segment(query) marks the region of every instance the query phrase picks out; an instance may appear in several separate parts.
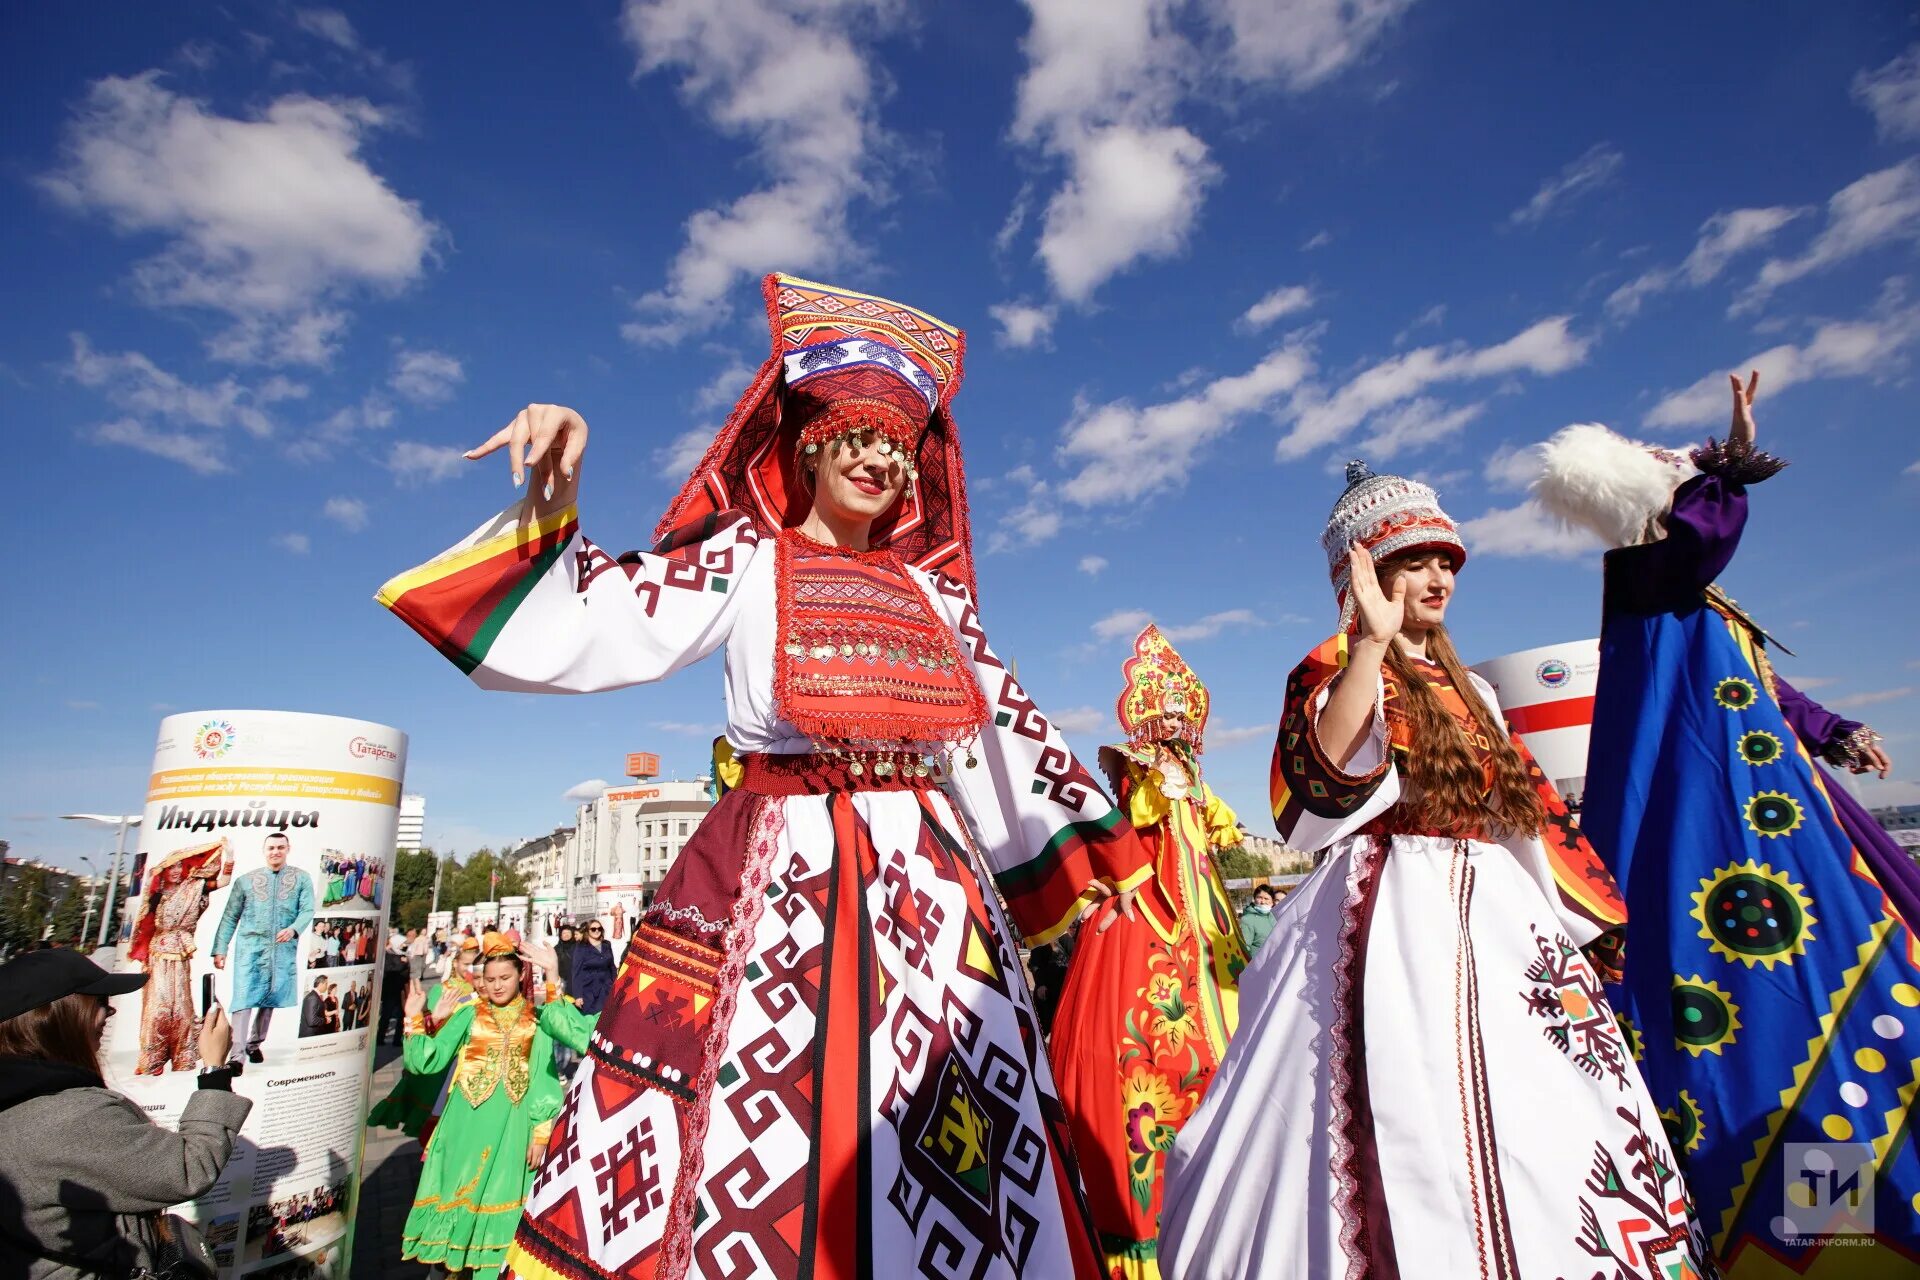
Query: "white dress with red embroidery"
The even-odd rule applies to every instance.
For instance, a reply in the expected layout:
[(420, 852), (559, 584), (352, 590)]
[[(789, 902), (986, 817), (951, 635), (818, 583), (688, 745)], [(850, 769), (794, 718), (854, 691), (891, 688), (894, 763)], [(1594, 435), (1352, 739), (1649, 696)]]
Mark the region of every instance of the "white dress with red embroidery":
[[(592, 1046), (570, 1092), (504, 1275), (577, 1278), (874, 1276), (1092, 1278), (1099, 1262), (1016, 948), (1019, 934), (1048, 939), (1070, 924), (1097, 884), (1134, 885), (1148, 875), (1144, 853), (1098, 787), (985, 642), (969, 592), (955, 580), (904, 567), (890, 552), (846, 553), (724, 513), (646, 553), (613, 558), (581, 536), (572, 509), (538, 520), (514, 508), (438, 559), (390, 582), (380, 598), (484, 688), (581, 693), (656, 680), (724, 648), (729, 742), (747, 761), (747, 779), (708, 815), (638, 923)], [(1011, 926), (986, 882), (991, 876), (1007, 901)]]

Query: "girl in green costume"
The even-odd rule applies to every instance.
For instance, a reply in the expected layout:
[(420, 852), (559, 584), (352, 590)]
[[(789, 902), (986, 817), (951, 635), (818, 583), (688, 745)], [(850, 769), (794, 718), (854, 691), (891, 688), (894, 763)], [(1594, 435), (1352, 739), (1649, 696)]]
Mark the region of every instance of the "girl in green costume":
[[(425, 1144), (440, 1113), (449, 1071), (444, 1068), (423, 1073), (405, 1069), (391, 1091), (369, 1113), (369, 1126), (397, 1129)], [(481, 999), (477, 990), (482, 960), (478, 941), (469, 937), (449, 965), (446, 980), (434, 984), (427, 993), (426, 1031), (437, 1031), (456, 1011)]]
[(536, 1013), (521, 991), (521, 959), (508, 939), (491, 933), (483, 944), (479, 999), (463, 1004), (431, 1034), (426, 1029), (427, 994), (416, 982), (407, 991), (404, 1060), (408, 1072), (423, 1075), (452, 1070), (444, 1108), (429, 1138), (415, 1200), (403, 1230), (402, 1256), (480, 1280), (494, 1280), (504, 1260), (564, 1093), (553, 1064), (556, 1042), (584, 1052), (594, 1021), (566, 999), (548, 1002)]

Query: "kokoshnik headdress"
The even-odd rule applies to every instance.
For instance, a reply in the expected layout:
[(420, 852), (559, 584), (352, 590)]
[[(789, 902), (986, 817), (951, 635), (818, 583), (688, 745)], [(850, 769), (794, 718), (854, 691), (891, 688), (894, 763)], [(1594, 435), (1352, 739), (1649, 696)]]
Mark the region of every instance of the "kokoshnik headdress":
[(1329, 572), (1341, 610), (1341, 628), (1346, 631), (1355, 623), (1356, 613), (1351, 591), (1349, 553), (1354, 544), (1362, 545), (1377, 561), (1419, 550), (1448, 552), (1456, 571), (1465, 564), (1467, 553), (1454, 521), (1440, 508), (1436, 492), (1428, 485), (1403, 477), (1373, 474), (1363, 461), (1353, 460), (1346, 467), (1347, 486), (1331, 511), (1322, 540), (1328, 559)]
[(656, 542), (664, 543), (675, 530), (722, 511), (743, 510), (768, 534), (803, 523), (813, 499), (801, 479), (799, 460), (854, 432), (871, 432), (905, 461), (910, 481), (900, 499), (871, 526), (871, 546), (890, 549), (911, 566), (956, 577), (974, 591), (971, 534), (960, 448), (949, 404), (962, 379), (965, 339), (962, 330), (899, 302), (774, 273), (762, 281), (773, 343), (769, 356), (655, 529)]
[(1136, 636), (1133, 653), (1122, 666), (1125, 685), (1117, 701), (1118, 719), (1130, 742), (1142, 746), (1176, 739), (1187, 743), (1196, 754), (1201, 751), (1211, 698), (1204, 684), (1155, 625), (1150, 623)]

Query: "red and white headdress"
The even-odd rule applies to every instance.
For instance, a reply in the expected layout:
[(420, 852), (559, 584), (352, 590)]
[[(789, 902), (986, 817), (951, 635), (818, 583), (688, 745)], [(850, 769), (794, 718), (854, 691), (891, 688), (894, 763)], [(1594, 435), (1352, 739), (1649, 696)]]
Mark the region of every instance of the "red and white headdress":
[(976, 587), (962, 459), (950, 402), (962, 379), (965, 339), (962, 330), (899, 302), (774, 273), (763, 281), (772, 341), (771, 353), (655, 529), (655, 541), (665, 543), (674, 531), (721, 511), (744, 510), (769, 534), (803, 522), (813, 497), (801, 481), (796, 458), (848, 431), (873, 431), (904, 456), (912, 481), (898, 502), (872, 525), (872, 546), (890, 548), (911, 566), (956, 577), (972, 591)]
[(1322, 540), (1328, 559), (1328, 568), (1340, 607), (1343, 631), (1355, 621), (1355, 610), (1351, 595), (1349, 552), (1356, 543), (1365, 547), (1377, 562), (1416, 550), (1439, 550), (1449, 553), (1456, 571), (1465, 563), (1467, 553), (1454, 521), (1440, 508), (1435, 490), (1423, 483), (1403, 477), (1373, 474), (1364, 462), (1354, 460), (1346, 468), (1347, 486), (1330, 514)]

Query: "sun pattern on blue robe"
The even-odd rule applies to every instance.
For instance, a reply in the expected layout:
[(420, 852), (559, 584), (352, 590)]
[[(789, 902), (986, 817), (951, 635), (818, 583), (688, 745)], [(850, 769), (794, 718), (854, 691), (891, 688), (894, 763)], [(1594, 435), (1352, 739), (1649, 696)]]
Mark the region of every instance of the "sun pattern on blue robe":
[[(1910, 1106), (1920, 1085), (1920, 955), (1913, 935), (1838, 820), (1823, 777), (1782, 713), (1762, 635), (1711, 583), (1730, 558), (1746, 513), (1745, 489), (1736, 479), (1708, 473), (1681, 487), (1668, 520), (1669, 539), (1609, 553), (1601, 667), (1582, 821), (1625, 893), (1629, 921), (1624, 986), (1610, 989), (1727, 1277), (1913, 1275), (1920, 1271), (1920, 1159), (1908, 1132)], [(1844, 1194), (1861, 1163), (1874, 1167), (1872, 1198)], [(1811, 1158), (1798, 1144), (1860, 1144)]]

